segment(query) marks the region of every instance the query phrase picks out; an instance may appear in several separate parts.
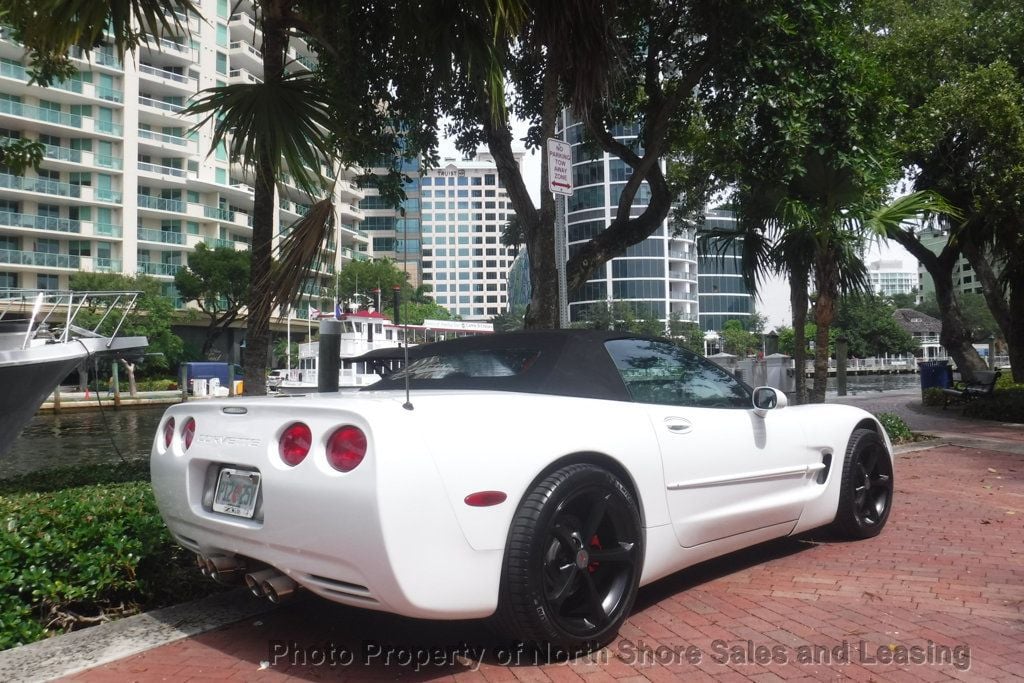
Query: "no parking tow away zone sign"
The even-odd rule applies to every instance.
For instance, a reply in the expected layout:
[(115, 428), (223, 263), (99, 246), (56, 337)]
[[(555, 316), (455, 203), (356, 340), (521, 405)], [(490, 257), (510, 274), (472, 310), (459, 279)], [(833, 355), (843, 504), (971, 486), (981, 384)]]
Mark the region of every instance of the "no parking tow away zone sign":
[(572, 177), (572, 157), (570, 144), (554, 138), (547, 138), (547, 150), (549, 189), (553, 193), (572, 196), (573, 192)]

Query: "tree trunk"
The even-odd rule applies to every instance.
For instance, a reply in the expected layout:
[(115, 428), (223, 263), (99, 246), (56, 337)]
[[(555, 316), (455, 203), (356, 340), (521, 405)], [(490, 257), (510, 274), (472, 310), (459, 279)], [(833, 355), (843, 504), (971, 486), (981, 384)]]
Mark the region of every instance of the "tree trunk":
[(1011, 274), (1009, 282), (1009, 309), (1011, 323), (1007, 337), (1009, 359), (1014, 383), (1024, 383), (1024, 269), (1017, 269), (1017, 272)]
[(807, 402), (806, 361), (806, 325), (808, 309), (808, 273), (797, 274), (793, 273), (790, 279), (790, 296), (793, 321), (794, 337), (794, 351), (795, 383), (795, 403), (802, 404)]
[(813, 385), (810, 391), (808, 399), (810, 403), (824, 403), (827, 386), (830, 352), (829, 348), (831, 319), (834, 318), (835, 308), (835, 299), (828, 294), (819, 292), (814, 307), (816, 330), (815, 340)]
[(830, 352), (829, 348), (830, 330), (836, 313), (836, 303), (839, 293), (838, 255), (832, 242), (826, 239), (824, 244), (819, 243), (815, 256), (815, 286), (818, 293), (814, 308), (816, 330), (814, 372), (814, 381), (809, 400), (812, 403), (824, 403), (827, 386)]
[(898, 229), (888, 233), (888, 237), (899, 243), (914, 255), (931, 276), (935, 287), (936, 299), (941, 315), (942, 328), (939, 341), (953, 359), (962, 376), (971, 377), (975, 371), (987, 369), (987, 365), (974, 348), (971, 331), (965, 324), (958, 300), (955, 295), (952, 280), (952, 274), (960, 254), (960, 248), (948, 245), (937, 255), (924, 246), (912, 231)]
[(82, 392), (88, 390), (88, 366), (84, 361), (77, 369), (79, 377), (78, 387), (78, 391)]
[[(961, 245), (981, 285), (986, 302), (1007, 344), (1013, 376), (1015, 382), (1024, 382), (1024, 269), (1014, 267), (1012, 261), (1005, 264), (1009, 293), (1005, 294), (986, 252), (969, 239), (962, 239)], [(1013, 271), (1020, 270), (1020, 274)]]
[[(484, 115), (484, 132), (500, 178), (505, 187), (522, 228), (530, 265), (531, 298), (524, 319), (524, 328), (559, 328), (557, 273), (554, 255), (554, 200), (547, 188), (547, 172), (546, 154), (542, 156), (541, 179), (541, 208), (537, 211), (523, 182), (520, 168), (512, 152), (512, 135), (507, 121), (494, 122), (490, 115)], [(543, 140), (554, 136), (556, 120), (560, 112), (558, 100), (558, 78), (549, 65), (545, 70), (544, 96), (541, 126)]]
[[(260, 395), (266, 394), (266, 378), (270, 339), (269, 326), (271, 311), (270, 278), (274, 215), (275, 182), (273, 161), (265, 149), (257, 151), (255, 174), (251, 270), (250, 275), (249, 315), (247, 321), (243, 370), (246, 393)], [(288, 40), (284, 4), (278, 1), (263, 2), (262, 28), (263, 34), (262, 55), (265, 80), (281, 78), (284, 71), (284, 56)]]

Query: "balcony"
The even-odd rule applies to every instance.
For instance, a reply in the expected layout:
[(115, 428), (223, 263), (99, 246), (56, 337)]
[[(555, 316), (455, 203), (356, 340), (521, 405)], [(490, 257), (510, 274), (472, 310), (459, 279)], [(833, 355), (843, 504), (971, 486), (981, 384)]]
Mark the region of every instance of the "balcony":
[(140, 128), (137, 132), (139, 138), (156, 142), (178, 146), (187, 147), (191, 147), (192, 141), (183, 137), (174, 136)]
[(190, 45), (173, 41), (162, 37), (156, 45), (157, 49), (162, 53), (184, 57), (191, 62), (198, 61), (197, 51), (193, 49)]
[(76, 185), (40, 178), (29, 178), (12, 174), (0, 173), (0, 188), (14, 189), (51, 195), (77, 198), (81, 197), (82, 186)]
[(140, 95), (138, 99), (139, 104), (171, 113), (175, 114), (179, 114), (186, 109), (184, 105), (166, 102), (152, 98)]
[(136, 163), (139, 171), (180, 178), (188, 178), (188, 172), (184, 169), (167, 166), (158, 165), (141, 161)]
[(176, 264), (153, 262), (140, 262), (138, 265), (138, 271), (148, 275), (167, 276), (172, 277), (182, 268), (182, 264)]
[(138, 228), (138, 239), (143, 241), (156, 242), (167, 244), (182, 245), (186, 244), (186, 237), (184, 233), (145, 228)]
[(94, 229), (94, 234), (98, 236), (121, 238), (123, 234), (122, 226), (108, 223), (96, 223)]
[(230, 43), (229, 48), (232, 51), (238, 51), (247, 54), (251, 57), (262, 62), (262, 52), (250, 44), (243, 41), (234, 41)]
[(57, 268), (78, 270), (80, 266), (80, 257), (71, 255), (13, 250), (0, 250), (0, 263), (5, 264), (22, 265), (49, 268)]
[(196, 84), (195, 79), (185, 75), (162, 69), (145, 64), (140, 64), (139, 69), (140, 73), (160, 79), (171, 81), (175, 83), (180, 84), (192, 90), (196, 89)]
[[(46, 144), (44, 148), (44, 155), (46, 159), (79, 164), (87, 164), (109, 169), (122, 170), (122, 162), (119, 157), (95, 154), (71, 148)], [(90, 163), (89, 156), (93, 157)], [(10, 142), (9, 138), (5, 140)]]
[(111, 272), (118, 273), (122, 271), (123, 263), (120, 259), (101, 258), (96, 258), (94, 262), (96, 272)]
[(138, 207), (143, 208), (169, 212), (178, 213), (187, 213), (187, 206), (185, 202), (179, 200), (169, 199), (143, 194), (138, 194), (137, 199)]
[(95, 198), (99, 201), (121, 204), (122, 199), (122, 192), (108, 189), (95, 189)]
[(69, 51), (69, 55), (74, 59), (90, 62), (93, 64), (104, 66), (119, 70), (123, 70), (123, 66), (114, 51), (109, 48), (102, 48), (93, 50), (87, 54), (77, 47), (72, 47)]
[(245, 83), (263, 83), (262, 79), (257, 77), (245, 69), (231, 69), (228, 74), (228, 80), (230, 84)]
[(235, 222), (235, 212), (229, 209), (204, 205), (203, 208), (205, 217), (215, 219), (220, 221)]
[(4, 211), (0, 213), (0, 225), (13, 227), (28, 228), (75, 234), (81, 233), (81, 221), (55, 217)]
[(362, 261), (370, 260), (370, 256), (366, 253), (357, 251), (347, 248), (343, 248), (341, 251), (343, 258), (347, 258), (351, 260)]

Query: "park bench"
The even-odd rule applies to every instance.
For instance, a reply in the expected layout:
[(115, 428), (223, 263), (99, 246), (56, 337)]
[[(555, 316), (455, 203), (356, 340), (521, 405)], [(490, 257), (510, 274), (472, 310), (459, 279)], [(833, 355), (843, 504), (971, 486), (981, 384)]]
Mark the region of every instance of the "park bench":
[(955, 382), (953, 388), (947, 388), (941, 389), (945, 395), (944, 409), (952, 399), (956, 399), (966, 402), (985, 396), (991, 396), (994, 392), (996, 383), (1001, 374), (999, 370), (975, 371), (971, 380)]

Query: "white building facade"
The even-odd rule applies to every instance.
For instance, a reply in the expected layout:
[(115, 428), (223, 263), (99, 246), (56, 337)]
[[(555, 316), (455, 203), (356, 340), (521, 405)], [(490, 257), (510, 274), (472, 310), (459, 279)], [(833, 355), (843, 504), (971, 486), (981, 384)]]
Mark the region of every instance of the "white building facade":
[[(499, 178), (492, 156), (479, 152), (473, 161), (446, 159), (419, 179), (420, 186), (422, 283), (431, 287), (435, 301), (463, 320), (488, 320), (506, 310), (508, 304), (507, 277), (513, 258), (508, 248), (501, 244), (502, 227), (514, 216), (514, 209)], [(517, 153), (517, 161), (521, 163), (522, 153)]]
[[(258, 81), (263, 73), (259, 48), (262, 36), (254, 20), (252, 0), (198, 0), (202, 17), (179, 15), (182, 27), (178, 35), (164, 38), (118, 60), (110, 47), (99, 47), (88, 56), (72, 55), (79, 72), (74, 79), (46, 88), (29, 84), (24, 49), (5, 34), (0, 41), (0, 135), (7, 138), (27, 138), (44, 142), (47, 152), (39, 170), (19, 176), (0, 168), (0, 289), (66, 289), (70, 275), (78, 271), (148, 274), (163, 282), (165, 294), (176, 296), (172, 278), (199, 242), (245, 250), (252, 241), (253, 182), (239, 163), (232, 163), (224, 147), (211, 151), (212, 122), (191, 133), (198, 119), (181, 115), (188, 100), (200, 90), (226, 84)], [(312, 274), (304, 292), (309, 303), (329, 293), (334, 272), (348, 258), (365, 258), (369, 239), (359, 226), (364, 214), (356, 204), (365, 194), (349, 180), (340, 179), (335, 194), (337, 232), (331, 241), (329, 260), (320, 273)], [(274, 240), (309, 209), (309, 199), (284, 176), (279, 184)], [(301, 70), (313, 64), (314, 55), (303, 41), (295, 39), (289, 51), (290, 69)]]
[(871, 293), (881, 296), (891, 296), (899, 294), (908, 294), (916, 292), (919, 286), (918, 273), (916, 269), (907, 268), (901, 259), (880, 259), (867, 264), (867, 271)]

